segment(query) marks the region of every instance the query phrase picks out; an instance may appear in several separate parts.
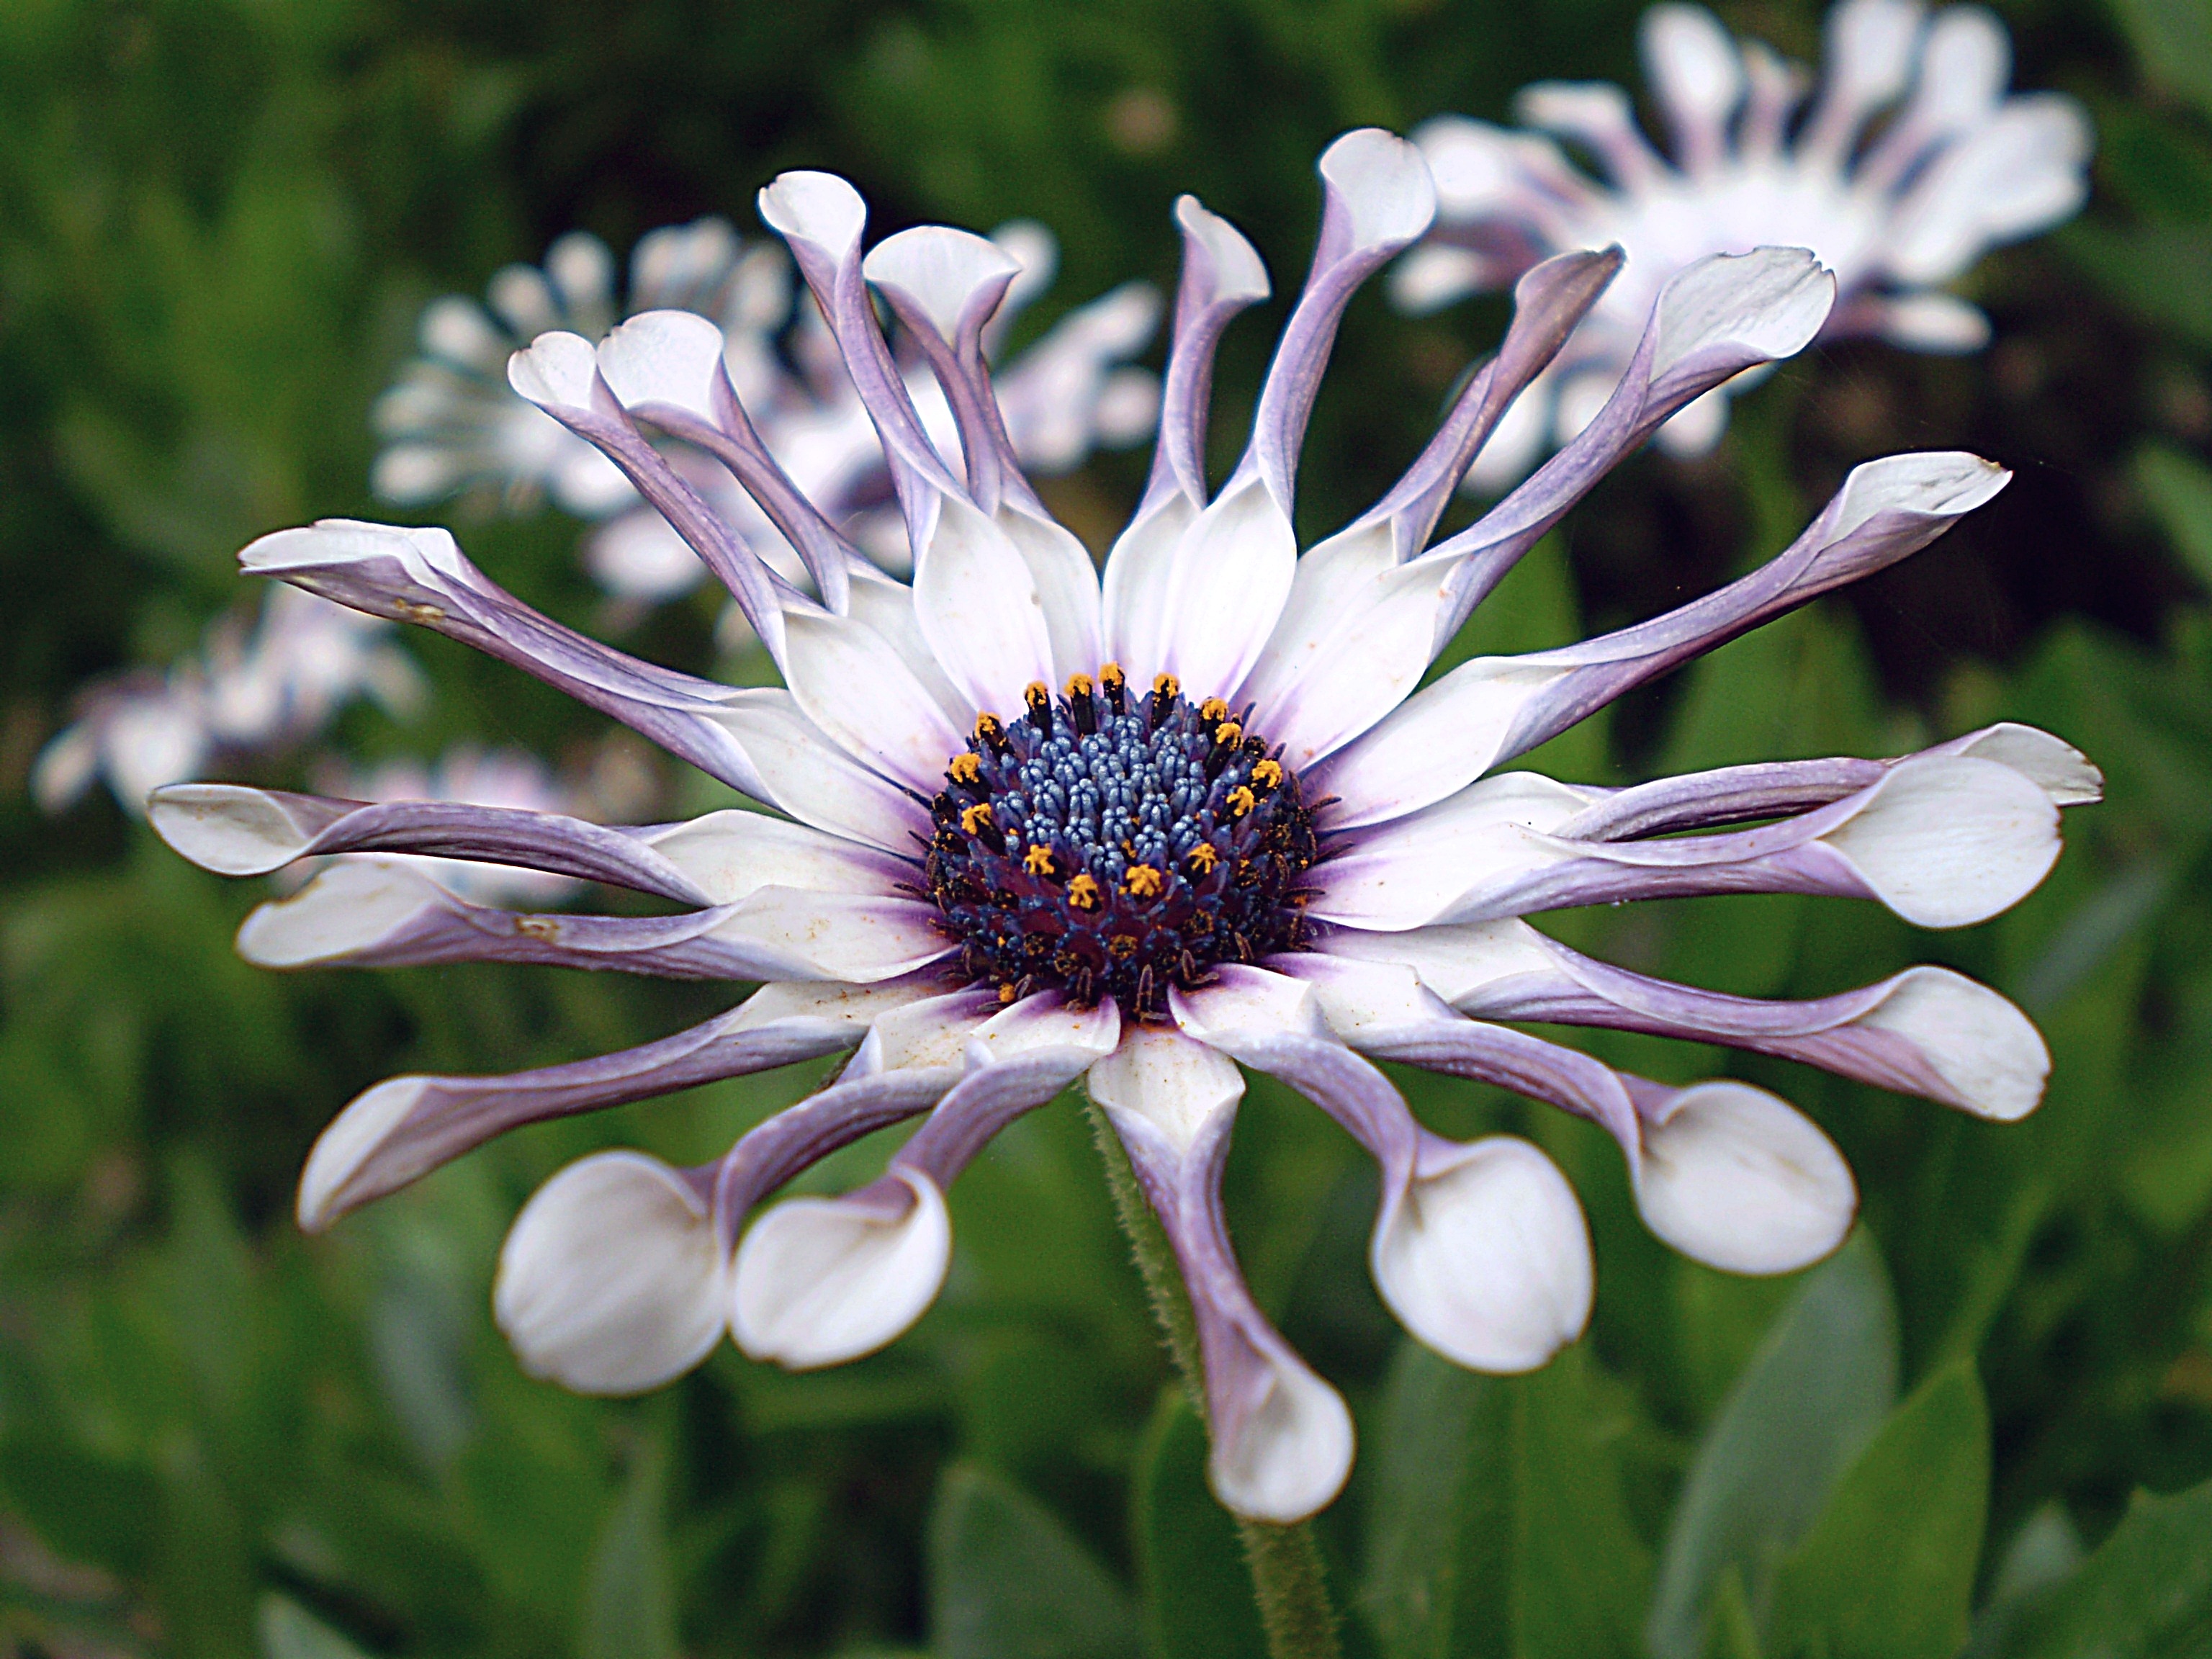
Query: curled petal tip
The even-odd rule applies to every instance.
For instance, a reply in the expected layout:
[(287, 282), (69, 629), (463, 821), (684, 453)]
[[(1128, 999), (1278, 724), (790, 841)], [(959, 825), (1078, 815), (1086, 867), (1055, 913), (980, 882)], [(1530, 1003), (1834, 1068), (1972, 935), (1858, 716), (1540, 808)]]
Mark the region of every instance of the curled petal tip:
[(427, 1079), (409, 1076), (391, 1079), (373, 1086), (350, 1102), (319, 1136), (302, 1170), (296, 1202), (297, 1220), (304, 1231), (319, 1234), (356, 1205), (348, 1190), (360, 1172), (407, 1118), (423, 1092)]
[(361, 562), (380, 557), (394, 559), (405, 565), (421, 565), (443, 574), (457, 574), (467, 567), (451, 533), (437, 526), (394, 526), (359, 520), (326, 518), (313, 524), (268, 533), (250, 543), (239, 555), (241, 572), (283, 577), (293, 572)]
[(1659, 333), (1654, 362), (1655, 374), (1705, 350), (1729, 349), (1757, 359), (1773, 360), (1792, 356), (1813, 340), (1832, 307), (1837, 290), (1834, 275), (1808, 249), (1766, 246), (1741, 255), (1715, 254), (1693, 262), (1668, 279), (1658, 302)]
[(1195, 196), (1186, 194), (1177, 199), (1174, 211), (1178, 224), (1187, 239), (1196, 245), (1210, 262), (1213, 297), (1219, 301), (1255, 303), (1267, 299), (1272, 289), (1264, 264), (1248, 240), (1224, 218), (1206, 208)]
[(706, 318), (688, 311), (665, 310), (644, 313), (617, 325), (597, 348), (596, 367), (617, 399), (627, 408), (648, 404), (670, 404), (713, 422), (712, 388), (726, 343), (720, 328)]
[(240, 927), (235, 944), (242, 957), (256, 965), (272, 968), (303, 967), (348, 956), (390, 938), (411, 921), (439, 905), (442, 896), (435, 884), (401, 866), (376, 859), (343, 861), (324, 872), (296, 894), (258, 906)]
[(1286, 1356), (1269, 1366), (1258, 1398), (1226, 1429), (1218, 1426), (1209, 1467), (1210, 1481), (1223, 1505), (1246, 1519), (1289, 1525), (1307, 1519), (1334, 1499), (1347, 1479), (1353, 1459), (1354, 1431), (1349, 1412), (1334, 1388)]
[(2060, 850), (2057, 810), (2041, 786), (2010, 767), (1967, 756), (1938, 754), (1904, 760), (1867, 793), (1866, 805), (1820, 841), (1844, 858), (1877, 898), (1908, 921), (1930, 928), (1957, 927), (1984, 921), (2018, 902), (2047, 875)]
[(758, 200), (760, 216), (769, 227), (783, 236), (817, 243), (837, 254), (857, 247), (866, 221), (866, 207), (858, 191), (842, 177), (824, 172), (802, 170), (783, 173), (760, 191)]
[(1386, 1206), (1371, 1248), (1371, 1269), (1386, 1303), (1415, 1337), (1458, 1364), (1495, 1374), (1534, 1370), (1580, 1334), (1590, 1314), (1594, 1275), (1586, 1227), (1572, 1189), (1551, 1160), (1528, 1142), (1500, 1135), (1427, 1153), (1401, 1200)]
[(526, 401), (541, 408), (588, 408), (597, 373), (596, 352), (591, 343), (575, 333), (556, 331), (538, 335), (531, 345), (514, 353), (508, 360), (507, 379), (514, 391)]
[(1843, 1242), (1855, 1214), (1857, 1194), (1849, 1167), (1826, 1135), (1805, 1116), (1765, 1091), (1732, 1082), (1713, 1082), (1683, 1090), (1673, 1097), (1662, 1119), (1642, 1126), (1643, 1158), (1636, 1176), (1637, 1203), (1646, 1224), (1658, 1237), (1694, 1260), (1739, 1274), (1770, 1274), (1795, 1271), (1823, 1258)]
[(989, 239), (950, 227), (921, 225), (896, 234), (878, 243), (865, 258), (861, 270), (867, 281), (907, 296), (948, 342), (958, 337), (970, 306), (994, 285), (1001, 290), (1024, 269), (1021, 261)]
[(1894, 1033), (1912, 1045), (1949, 1090), (1948, 1103), (1983, 1118), (2014, 1122), (2032, 1112), (2041, 1100), (2051, 1064), (2048, 1050), (2033, 1023), (2004, 996), (1945, 968), (1920, 967), (1901, 975), (1881, 1002), (1854, 1022), (1862, 1027)]
[[(840, 1199), (796, 1198), (777, 1206), (756, 1222), (739, 1247), (734, 1276), (732, 1327), (738, 1343), (752, 1358), (799, 1370), (839, 1364), (869, 1354), (898, 1337), (926, 1310), (941, 1286), (950, 1261), (950, 1224), (942, 1194), (933, 1182), (912, 1170), (897, 1170), (872, 1189)], [(894, 1179), (906, 1184), (904, 1200), (888, 1187)]]
[(502, 1247), (494, 1294), (495, 1315), (526, 1371), (586, 1394), (627, 1395), (655, 1388), (692, 1369), (707, 1355), (726, 1327), (728, 1267), (709, 1208), (679, 1173), (642, 1154), (617, 1151), (589, 1157), (556, 1174), (524, 1207)]
[(1419, 146), (1381, 129), (1366, 128), (1346, 133), (1334, 141), (1322, 155), (1318, 168), (1328, 190), (1349, 215), (1352, 245), (1364, 249), (1407, 246), (1426, 231), (1437, 214), (1437, 191), (1426, 160)]
[(154, 791), (147, 805), (150, 825), (171, 848), (203, 869), (229, 876), (265, 875), (291, 861), (311, 838), (270, 793), (248, 787), (217, 784), (169, 785)]

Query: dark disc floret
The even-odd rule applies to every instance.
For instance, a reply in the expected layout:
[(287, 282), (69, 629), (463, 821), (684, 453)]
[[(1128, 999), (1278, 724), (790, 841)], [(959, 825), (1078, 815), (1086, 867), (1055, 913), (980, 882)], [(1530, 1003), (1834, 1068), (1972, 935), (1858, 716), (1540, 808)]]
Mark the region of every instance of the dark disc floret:
[(931, 803), (934, 830), (927, 856), (927, 891), (961, 946), (960, 968), (970, 979), (997, 986), (1005, 1002), (1055, 988), (1082, 1006), (1108, 997), (1139, 1021), (1165, 1018), (1169, 987), (1205, 984), (1217, 965), (1303, 948), (1306, 875), (1319, 856), (1316, 836), (1297, 778), (1218, 697), (1192, 705), (1171, 675), (1161, 675), (1149, 695), (1131, 696), (1121, 669), (1108, 663), (1097, 679), (1078, 673), (1058, 699), (1042, 683), (1028, 688), (1024, 715), (1010, 724), (984, 714), (968, 749), (950, 759), (945, 787)]

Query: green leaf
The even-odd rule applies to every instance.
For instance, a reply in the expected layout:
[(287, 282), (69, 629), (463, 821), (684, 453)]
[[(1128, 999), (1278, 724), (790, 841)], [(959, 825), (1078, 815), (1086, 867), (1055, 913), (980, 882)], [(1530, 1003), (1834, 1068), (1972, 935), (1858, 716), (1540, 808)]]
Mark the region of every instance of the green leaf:
[(2116, 298), (2152, 325), (2178, 331), (2199, 349), (2212, 349), (2212, 234), (2196, 226), (2152, 224), (2122, 227), (2078, 222), (2057, 232), (2053, 239)]
[(1513, 1656), (1513, 1659), (1594, 1659), (1638, 1653), (1636, 1630), (1649, 1579), (1648, 1553), (1629, 1522), (1608, 1415), (1601, 1409), (1584, 1350), (1571, 1348), (1542, 1370), (1521, 1377), (1492, 1377), (1464, 1371), (1409, 1340), (1401, 1346), (1366, 1452), (1372, 1474), (1364, 1606), (1390, 1659), (1456, 1659), (1457, 1656)]
[(273, 1594), (264, 1596), (258, 1610), (258, 1625), (263, 1659), (368, 1659), (363, 1650), (345, 1636), (322, 1622), (291, 1599)]
[(1146, 1437), (1136, 1472), (1136, 1547), (1144, 1620), (1150, 1650), (1158, 1659), (1266, 1659), (1267, 1644), (1235, 1521), (1214, 1498), (1206, 1480), (1207, 1437), (1205, 1428), (1180, 1389), (1164, 1395)]
[(999, 1478), (974, 1465), (959, 1464), (945, 1471), (927, 1531), (932, 1649), (938, 1659), (1126, 1659), (1141, 1651), (1137, 1624), (1125, 1594), (1089, 1551), (1042, 1505)]
[(2212, 471), (2171, 445), (2148, 444), (2137, 451), (2132, 462), (2135, 481), (2172, 546), (2200, 582), (2212, 587)]
[(626, 1481), (601, 1528), (588, 1566), (579, 1647), (580, 1659), (674, 1659), (679, 1651), (673, 1587), (665, 1531), (667, 1455), (665, 1442), (657, 1437), (639, 1447)]
[(2188, 97), (2208, 112), (2212, 112), (2212, 9), (2198, 0), (2112, 0), (2113, 7), (2148, 76)]
[(0, 1493), (49, 1547), (67, 1558), (99, 1564), (119, 1573), (134, 1574), (144, 1569), (153, 1544), (159, 1485), (142, 1468), (100, 1457), (50, 1433), (16, 1432), (0, 1442)]
[(1930, 1376), (1900, 1407), (1844, 1475), (1813, 1528), (1778, 1571), (1765, 1651), (1781, 1659), (1803, 1654), (1826, 1659), (1948, 1659), (1967, 1638), (1970, 1601), (1985, 1522), (1990, 1470), (1989, 1418), (1973, 1360), (1963, 1358)]
[(2070, 1577), (2027, 1607), (1990, 1650), (1991, 1659), (2199, 1659), (2212, 1650), (2212, 1481), (2170, 1497), (2139, 1494), (2116, 1530)]
[(1699, 1447), (1669, 1527), (1644, 1639), (1656, 1659), (1698, 1659), (1705, 1652), (1709, 1607), (1724, 1571), (1735, 1568), (1754, 1611), (1766, 1603), (1777, 1565), (1817, 1516), (1838, 1475), (1876, 1431), (1895, 1401), (1899, 1364), (1896, 1313), (1886, 1277), (1869, 1237), (1863, 1230), (1813, 1273), (1748, 1365)]

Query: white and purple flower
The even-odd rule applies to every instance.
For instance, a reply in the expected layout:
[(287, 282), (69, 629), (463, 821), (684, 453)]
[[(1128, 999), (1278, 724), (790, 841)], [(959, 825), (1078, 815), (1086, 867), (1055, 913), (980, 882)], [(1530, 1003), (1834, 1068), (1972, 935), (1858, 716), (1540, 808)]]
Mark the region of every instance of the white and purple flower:
[[(2002, 23), (1979, 5), (1949, 5), (1930, 15), (1918, 0), (1841, 0), (1826, 17), (1826, 59), (1820, 94), (1800, 118), (1808, 77), (1757, 40), (1733, 40), (1710, 12), (1696, 5), (1662, 3), (1644, 14), (1641, 42), (1648, 79), (1674, 143), (1672, 161), (1656, 152), (1635, 122), (1628, 94), (1612, 84), (1547, 82), (1525, 88), (1516, 106), (1527, 132), (1454, 116), (1438, 117), (1414, 133), (1433, 169), (1440, 203), (1437, 227), (1392, 273), (1393, 296), (1406, 310), (1428, 311), (1470, 293), (1505, 288), (1540, 259), (1565, 250), (1619, 244), (1627, 266), (1548, 371), (1532, 386), (1470, 473), (1474, 486), (1493, 491), (1518, 479), (1540, 454), (1579, 431), (1610, 396), (1664, 283), (1698, 258), (1771, 246), (1806, 246), (1834, 273), (1839, 294), (1823, 337), (1875, 336), (1917, 351), (1972, 352), (1987, 343), (1990, 325), (1979, 308), (1944, 289), (1992, 248), (2068, 219), (2085, 200), (2092, 133), (2079, 106), (2058, 94), (2006, 94), (2011, 49)], [(1726, 428), (1728, 397), (1755, 374), (1696, 399), (1661, 428), (1660, 446), (1679, 456), (1705, 453)], [(1599, 164), (1603, 184), (1573, 167), (1553, 140), (1565, 139)]]
[(366, 695), (396, 716), (413, 711), (422, 697), (422, 678), (410, 657), (392, 641), (388, 621), (291, 588), (270, 592), (249, 631), (233, 616), (212, 627), (200, 652), (162, 672), (144, 670), (97, 681), (79, 690), (79, 717), (44, 746), (29, 780), (33, 799), (48, 813), (66, 811), (102, 779), (125, 809), (137, 814), (156, 787), (204, 775), (207, 770), (297, 747), (321, 732), (343, 707)]
[[(493, 276), (483, 304), (450, 295), (427, 307), (419, 325), (422, 353), (377, 405), (376, 425), (386, 443), (371, 479), (380, 498), (405, 506), (488, 489), (517, 510), (544, 500), (598, 525), (585, 544), (586, 568), (617, 598), (657, 603), (692, 590), (707, 574), (699, 559), (600, 452), (514, 392), (505, 374), (510, 353), (550, 330), (600, 341), (620, 315), (679, 308), (702, 315), (721, 328), (732, 390), (769, 450), (815, 507), (880, 563), (903, 572), (911, 562), (870, 416), (812, 305), (793, 306), (788, 257), (774, 241), (744, 242), (725, 220), (708, 218), (649, 233), (633, 251), (625, 312), (617, 305), (613, 256), (596, 237), (575, 232), (553, 244), (543, 269), (510, 265)], [(1152, 340), (1161, 306), (1155, 289), (1132, 282), (1069, 313), (996, 374), (995, 390), (1015, 453), (1032, 474), (1063, 473), (1097, 449), (1133, 445), (1152, 432), (1159, 407), (1157, 377), (1126, 362)], [(690, 483), (787, 580), (802, 580), (801, 564), (769, 517), (722, 469), (679, 452), (672, 459)], [(992, 239), (1019, 268), (982, 343), (994, 358), (1017, 312), (1052, 283), (1058, 246), (1042, 226), (1020, 220), (1000, 228)], [(959, 428), (940, 387), (919, 361), (904, 365), (908, 394), (933, 442), (957, 464)]]
[[(1291, 526), (1298, 450), (1339, 321), (1355, 289), (1430, 228), (1436, 196), (1415, 146), (1364, 130), (1328, 149), (1319, 246), (1262, 389), (1244, 458), (1217, 489), (1201, 465), (1214, 348), (1235, 314), (1268, 293), (1261, 261), (1229, 223), (1183, 198), (1185, 258), (1151, 483), (1103, 569), (1045, 512), (1017, 462), (981, 345), (1018, 264), (985, 238), (927, 226), (863, 248), (863, 201), (834, 175), (785, 173), (760, 198), (819, 302), (880, 439), (916, 561), (911, 586), (887, 578), (796, 487), (745, 416), (720, 331), (696, 314), (650, 313), (592, 343), (550, 332), (512, 361), (519, 392), (609, 458), (726, 585), (782, 673), (782, 687), (738, 690), (634, 659), (535, 613), (488, 580), (443, 531), (332, 521), (263, 538), (243, 567), (472, 643), (621, 720), (769, 808), (626, 830), (531, 811), (340, 801), (205, 784), (161, 792), (153, 823), (189, 859), (238, 875), (333, 851), (426, 854), (519, 865), (657, 894), (683, 913), (645, 919), (511, 913), (472, 903), (403, 866), (351, 860), (248, 919), (240, 949), (272, 967), (505, 960), (763, 983), (727, 1014), (644, 1048), (507, 1077), (400, 1076), (368, 1090), (325, 1130), (303, 1174), (298, 1213), (314, 1230), (513, 1127), (848, 1049), (836, 1080), (696, 1169), (606, 1152), (557, 1174), (521, 1212), (502, 1251), (495, 1310), (529, 1371), (589, 1392), (647, 1389), (694, 1367), (727, 1334), (753, 1356), (800, 1368), (848, 1360), (896, 1339), (933, 1299), (950, 1259), (946, 1188), (999, 1128), (1081, 1079), (1121, 1137), (1178, 1258), (1197, 1315), (1218, 1495), (1248, 1517), (1296, 1520), (1335, 1496), (1352, 1458), (1350, 1414), (1254, 1304), (1224, 1231), (1218, 1180), (1248, 1068), (1281, 1078), (1345, 1125), (1383, 1170), (1370, 1263), (1383, 1299), (1420, 1340), (1464, 1364), (1504, 1372), (1536, 1367), (1584, 1328), (1594, 1269), (1577, 1198), (1541, 1151), (1511, 1135), (1455, 1144), (1417, 1123), (1376, 1059), (1486, 1080), (1595, 1120), (1619, 1140), (1647, 1223), (1680, 1250), (1736, 1272), (1778, 1273), (1818, 1260), (1846, 1235), (1856, 1202), (1851, 1173), (1817, 1127), (1769, 1092), (1735, 1081), (1663, 1087), (1497, 1022), (1528, 1019), (1657, 1032), (1793, 1058), (1997, 1120), (2033, 1109), (2049, 1064), (2035, 1029), (1997, 993), (1936, 967), (1810, 1003), (1722, 997), (1613, 969), (1555, 944), (1522, 918), (1553, 908), (1660, 896), (1782, 890), (1870, 899), (1930, 927), (1976, 923), (2031, 890), (2058, 854), (2058, 807), (2096, 799), (2099, 775), (2055, 737), (2000, 726), (1902, 759), (1793, 761), (1601, 789), (1498, 769), (1622, 693), (1795, 605), (1908, 556), (2002, 488), (2003, 471), (1964, 453), (1904, 454), (1861, 466), (1796, 543), (1766, 567), (1669, 615), (1562, 650), (1474, 659), (1416, 689), (1474, 607), (1605, 472), (1696, 397), (1814, 338), (1832, 304), (1833, 278), (1802, 250), (1701, 259), (1665, 285), (1608, 404), (1562, 452), (1473, 526), (1431, 541), (1461, 475), (1619, 272), (1619, 251), (1556, 256), (1522, 276), (1512, 326), (1403, 478), (1366, 514), (1301, 555)], [(807, 586), (784, 579), (671, 467), (647, 426), (726, 465), (804, 562)], [(880, 1178), (847, 1196), (761, 1204), (802, 1168), (882, 1127), (920, 1117)], [(878, 322), (872, 287), (919, 345), (958, 424), (960, 462), (931, 439)]]

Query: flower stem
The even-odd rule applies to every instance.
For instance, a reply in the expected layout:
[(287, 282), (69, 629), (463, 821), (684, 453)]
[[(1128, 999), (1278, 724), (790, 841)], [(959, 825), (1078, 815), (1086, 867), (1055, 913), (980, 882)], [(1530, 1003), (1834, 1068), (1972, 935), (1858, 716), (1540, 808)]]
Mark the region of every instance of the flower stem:
[[(1238, 1528), (1272, 1659), (1340, 1659), (1335, 1615), (1328, 1594), (1322, 1558), (1308, 1522), (1279, 1525), (1237, 1518)], [(1193, 1310), (1164, 1230), (1144, 1194), (1127, 1153), (1100, 1107), (1086, 1101), (1086, 1111), (1106, 1170), (1117, 1218), (1132, 1247), (1148, 1297), (1187, 1395), (1202, 1423), (1206, 1417), (1204, 1378)]]

